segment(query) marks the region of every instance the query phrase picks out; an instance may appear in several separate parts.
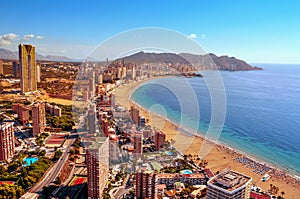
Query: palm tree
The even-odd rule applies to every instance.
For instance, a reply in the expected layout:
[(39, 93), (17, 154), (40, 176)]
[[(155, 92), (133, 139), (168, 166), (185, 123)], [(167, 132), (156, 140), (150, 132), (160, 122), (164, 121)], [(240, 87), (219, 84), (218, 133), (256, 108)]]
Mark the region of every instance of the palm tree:
[(284, 191), (281, 191), (282, 199), (285, 193)]

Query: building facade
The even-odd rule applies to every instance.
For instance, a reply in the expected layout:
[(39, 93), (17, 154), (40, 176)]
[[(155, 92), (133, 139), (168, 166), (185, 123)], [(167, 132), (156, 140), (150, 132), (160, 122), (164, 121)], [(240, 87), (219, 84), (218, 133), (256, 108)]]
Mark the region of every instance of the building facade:
[(37, 90), (37, 74), (35, 52), (35, 47), (31, 45), (27, 45), (21, 44), (19, 46), (19, 62), (21, 70), (20, 77), (21, 77), (20, 82), (21, 86), (21, 93), (24, 94), (29, 92), (33, 92)]
[(32, 127), (33, 136), (37, 136), (42, 133), (44, 133), (45, 125), (46, 121), (45, 114), (45, 107), (44, 103), (40, 102), (36, 102), (36, 103), (32, 105), (32, 123), (33, 129)]
[(12, 122), (4, 122), (0, 124), (0, 161), (5, 161), (14, 156), (15, 145), (14, 140), (14, 123)]
[(88, 181), (88, 198), (91, 199), (98, 199), (102, 198), (102, 194), (103, 190), (105, 187), (108, 179), (109, 167), (109, 140), (110, 139), (101, 137), (102, 138), (97, 138), (96, 141), (87, 148), (86, 154)]
[(144, 198), (152, 199), (156, 199), (157, 197), (157, 184), (158, 186), (157, 178), (157, 174), (149, 171), (144, 171), (146, 172), (137, 172), (135, 178), (136, 194), (136, 198), (139, 199), (146, 199)]
[(208, 188), (207, 193), (207, 199), (249, 199), (250, 197), (250, 184), (252, 180), (252, 178), (244, 175), (240, 173), (233, 171), (230, 170), (223, 172), (216, 176), (210, 179), (207, 184)]

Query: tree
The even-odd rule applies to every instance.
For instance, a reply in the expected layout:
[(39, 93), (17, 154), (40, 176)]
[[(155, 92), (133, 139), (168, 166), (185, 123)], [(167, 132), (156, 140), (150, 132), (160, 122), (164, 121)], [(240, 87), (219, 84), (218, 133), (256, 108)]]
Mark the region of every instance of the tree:
[(0, 174), (1, 176), (5, 174), (7, 170), (3, 165), (0, 165)]
[(285, 193), (284, 191), (281, 191), (282, 199)]
[(74, 155), (75, 152), (74, 149), (71, 149), (70, 152), (71, 155)]
[(39, 154), (39, 156), (45, 156), (46, 155), (46, 151), (44, 150), (42, 150)]

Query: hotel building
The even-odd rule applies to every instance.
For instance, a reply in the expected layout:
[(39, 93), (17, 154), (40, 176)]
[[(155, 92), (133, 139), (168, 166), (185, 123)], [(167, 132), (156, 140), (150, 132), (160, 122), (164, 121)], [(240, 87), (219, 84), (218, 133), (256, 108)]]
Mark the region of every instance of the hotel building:
[(45, 125), (46, 121), (45, 114), (45, 107), (44, 103), (40, 102), (36, 102), (36, 103), (32, 105), (32, 127), (33, 125), (32, 133), (33, 131), (33, 136), (37, 136), (42, 133), (44, 133)]
[(95, 140), (92, 145), (88, 146), (87, 150), (86, 151), (87, 169), (88, 179), (87, 181), (88, 185), (88, 198), (91, 199), (98, 199), (102, 198), (102, 194), (103, 190), (105, 187), (108, 179), (109, 167), (109, 138), (100, 137)]
[(21, 88), (21, 93), (24, 94), (28, 92), (33, 92), (37, 90), (37, 74), (35, 54), (35, 47), (31, 45), (27, 45), (21, 44), (19, 46), (19, 62), (21, 70), (20, 80)]
[(14, 155), (15, 146), (14, 145), (14, 123), (12, 122), (2, 122), (0, 125), (0, 161), (5, 161), (8, 159), (13, 157)]
[(208, 188), (207, 193), (207, 199), (249, 199), (250, 197), (250, 184), (252, 180), (252, 178), (239, 173), (234, 171), (229, 170), (221, 173), (218, 175), (210, 179), (207, 184)]
[(142, 199), (146, 198), (151, 199), (156, 199), (157, 197), (157, 184), (158, 186), (157, 178), (157, 174), (149, 171), (144, 171), (146, 172), (137, 172), (135, 178), (136, 194), (136, 198), (138, 199)]

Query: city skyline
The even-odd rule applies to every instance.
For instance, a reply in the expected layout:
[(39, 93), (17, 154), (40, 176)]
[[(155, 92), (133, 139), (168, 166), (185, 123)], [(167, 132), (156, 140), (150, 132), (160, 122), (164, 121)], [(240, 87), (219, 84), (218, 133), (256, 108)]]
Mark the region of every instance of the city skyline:
[[(0, 31), (0, 48), (5, 48), (16, 51), (16, 45), (27, 42), (37, 46), (36, 52), (45, 55), (49, 54), (67, 56), (73, 59), (82, 59), (97, 45), (106, 39), (125, 31), (145, 27), (156, 27), (170, 29), (180, 32), (196, 42), (207, 51), (219, 55), (227, 55), (237, 57), (251, 63), (300, 63), (298, 56), (300, 50), (298, 36), (300, 32), (300, 28), (296, 25), (299, 18), (297, 11), (300, 5), (299, 3), (283, 4), (279, 1), (255, 1), (232, 2), (212, 1), (172, 2), (166, 1), (159, 4), (152, 2), (134, 2), (130, 4), (123, 2), (90, 2), (84, 5), (81, 1), (61, 2), (59, 7), (49, 1), (43, 1), (38, 3), (22, 2), (15, 3), (3, 2), (3, 7), (14, 5), (14, 12), (12, 16), (9, 9), (1, 11), (0, 23), (6, 28)], [(22, 21), (18, 20), (26, 11), (29, 5), (37, 12), (27, 16), (30, 20)], [(50, 15), (42, 9), (46, 7), (53, 11)], [(180, 14), (183, 9), (187, 11), (184, 15)], [(138, 15), (139, 20), (135, 20)]]

